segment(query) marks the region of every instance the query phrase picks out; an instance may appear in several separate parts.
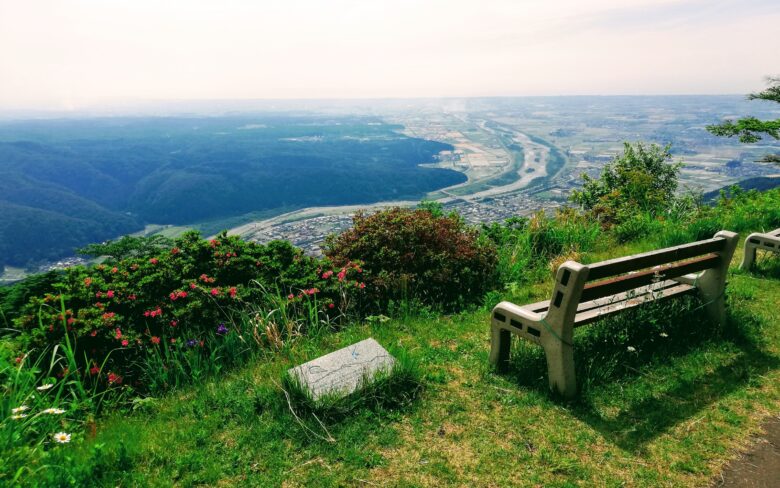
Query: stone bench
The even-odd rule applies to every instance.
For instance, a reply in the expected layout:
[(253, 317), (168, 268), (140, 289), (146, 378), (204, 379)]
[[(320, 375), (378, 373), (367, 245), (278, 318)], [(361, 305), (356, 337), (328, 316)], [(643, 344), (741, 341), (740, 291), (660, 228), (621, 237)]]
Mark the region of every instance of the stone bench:
[(740, 268), (744, 270), (749, 271), (754, 264), (757, 250), (761, 250), (780, 253), (780, 228), (766, 233), (754, 233), (749, 235), (745, 242), (743, 259)]
[(673, 247), (586, 265), (571, 261), (564, 262), (558, 269), (551, 299), (529, 305), (519, 306), (509, 302), (501, 302), (492, 310), (490, 362), (500, 371), (505, 371), (508, 365), (512, 333), (543, 347), (547, 361), (549, 386), (565, 397), (572, 398), (577, 392), (573, 350), (573, 332), (575, 328), (649, 302), (697, 292), (705, 304), (704, 309), (711, 320), (722, 324), (725, 320), (725, 306), (724, 295), (727, 270), (737, 244), (737, 234), (721, 230), (714, 238)]

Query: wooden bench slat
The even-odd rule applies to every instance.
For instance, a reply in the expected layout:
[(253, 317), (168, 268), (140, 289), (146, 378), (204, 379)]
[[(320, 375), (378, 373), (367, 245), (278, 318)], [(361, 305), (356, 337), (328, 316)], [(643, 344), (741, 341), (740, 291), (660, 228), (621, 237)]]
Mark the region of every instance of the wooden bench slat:
[(625, 300), (618, 301), (601, 307), (595, 308), (578, 313), (575, 318), (575, 327), (584, 326), (618, 312), (652, 301), (656, 301), (686, 294), (694, 293), (696, 289), (690, 285), (684, 284), (678, 284), (678, 285), (654, 291), (651, 295), (642, 295)]
[[(579, 303), (577, 310), (578, 314), (601, 307), (605, 307), (613, 304), (617, 302), (626, 300), (635, 296), (650, 293), (656, 293), (661, 292), (669, 288), (680, 287), (681, 283), (671, 280), (665, 280), (641, 288), (620, 293), (612, 296)], [(543, 313), (547, 312), (549, 308), (550, 300), (546, 300), (523, 306), (522, 308), (535, 313)], [(693, 289), (691, 285), (681, 285), (684, 286)]]
[(644, 269), (654, 266), (687, 259), (703, 255), (722, 251), (726, 243), (725, 239), (719, 237), (682, 245), (671, 248), (618, 258), (589, 265), (588, 281), (598, 280), (633, 271)]
[(667, 265), (658, 266), (657, 268), (621, 276), (611, 279), (593, 283), (588, 283), (583, 290), (580, 301), (588, 301), (612, 295), (650, 284), (657, 279), (656, 274), (661, 275), (663, 279), (670, 279), (716, 267), (720, 265), (721, 257), (715, 254), (711, 254), (697, 258)]

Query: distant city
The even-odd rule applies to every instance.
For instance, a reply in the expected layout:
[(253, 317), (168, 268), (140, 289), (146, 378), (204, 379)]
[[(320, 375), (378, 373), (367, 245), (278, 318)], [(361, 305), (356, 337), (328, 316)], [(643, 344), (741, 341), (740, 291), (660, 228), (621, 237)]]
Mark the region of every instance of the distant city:
[[(675, 161), (684, 161), (682, 176), (683, 190), (707, 192), (747, 179), (780, 173), (778, 167), (755, 161), (778, 147), (776, 140), (747, 145), (735, 141), (714, 137), (705, 130), (706, 125), (748, 113), (771, 118), (780, 117), (780, 112), (770, 104), (747, 102), (743, 97), (681, 96), (677, 97), (552, 97), (517, 99), (472, 99), (418, 102), (414, 105), (387, 103), (376, 110), (387, 123), (398, 124), (405, 135), (450, 144), (455, 149), (441, 152), (436, 167), (456, 170), (468, 176), (467, 182), (427, 194), (426, 199), (440, 201), (447, 211), (455, 210), (472, 224), (501, 221), (514, 216), (526, 216), (540, 210), (549, 211), (565, 203), (572, 189), (581, 185), (582, 174), (597, 175), (603, 166), (622, 150), (622, 141), (643, 141), (670, 146)], [(311, 254), (319, 254), (325, 236), (349, 228), (356, 206), (301, 210), (234, 228), (232, 232), (259, 243), (277, 239), (289, 240)], [(413, 205), (417, 202), (397, 201), (371, 206)]]

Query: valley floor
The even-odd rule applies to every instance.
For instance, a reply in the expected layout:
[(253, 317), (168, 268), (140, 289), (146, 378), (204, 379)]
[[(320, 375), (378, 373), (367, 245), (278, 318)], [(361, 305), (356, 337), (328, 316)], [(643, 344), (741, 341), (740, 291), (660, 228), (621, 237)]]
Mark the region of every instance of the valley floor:
[[(634, 369), (615, 364), (613, 369), (584, 374), (581, 398), (569, 403), (553, 399), (545, 389), (544, 358), (534, 347), (515, 347), (512, 372), (500, 376), (488, 369), (488, 310), (479, 309), (452, 316), (421, 316), (348, 326), (338, 332), (300, 339), (290, 347), (216, 380), (140, 404), (135, 412), (110, 417), (99, 422), (93, 443), (126, 447), (126, 466), (109, 476), (117, 486), (455, 486), (708, 486), (717, 482), (724, 467), (752, 445), (763, 424), (780, 413), (780, 321), (776, 320), (780, 297), (780, 268), (776, 261), (764, 262), (756, 273), (738, 272), (739, 249), (732, 267), (727, 297), (732, 324), (719, 334), (704, 333), (683, 352), (659, 353)], [(309, 418), (298, 420), (289, 411), (278, 382), (286, 368), (370, 336), (392, 351), (403, 351), (421, 366), (427, 388), (415, 402), (399, 410), (379, 411), (361, 409), (337, 422), (320, 424)], [(523, 303), (548, 297), (551, 284), (544, 283), (505, 292), (501, 298)], [(578, 362), (592, 355), (608, 361), (610, 356), (578, 336), (576, 354)], [(647, 250), (635, 245), (609, 252), (613, 256)], [(621, 348), (633, 345), (630, 333)], [(669, 329), (700, 326), (692, 322)], [(590, 261), (607, 257), (595, 254)]]

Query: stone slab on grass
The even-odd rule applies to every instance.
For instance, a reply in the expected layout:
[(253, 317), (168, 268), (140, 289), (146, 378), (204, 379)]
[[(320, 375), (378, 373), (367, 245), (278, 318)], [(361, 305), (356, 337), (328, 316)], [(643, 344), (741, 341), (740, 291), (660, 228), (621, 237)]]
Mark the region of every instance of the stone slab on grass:
[(326, 394), (335, 394), (343, 397), (351, 394), (381, 371), (388, 372), (393, 368), (396, 360), (373, 338), (369, 338), (328, 354), (288, 370), (288, 374), (298, 379), (303, 387), (308, 389), (313, 399), (316, 400)]

